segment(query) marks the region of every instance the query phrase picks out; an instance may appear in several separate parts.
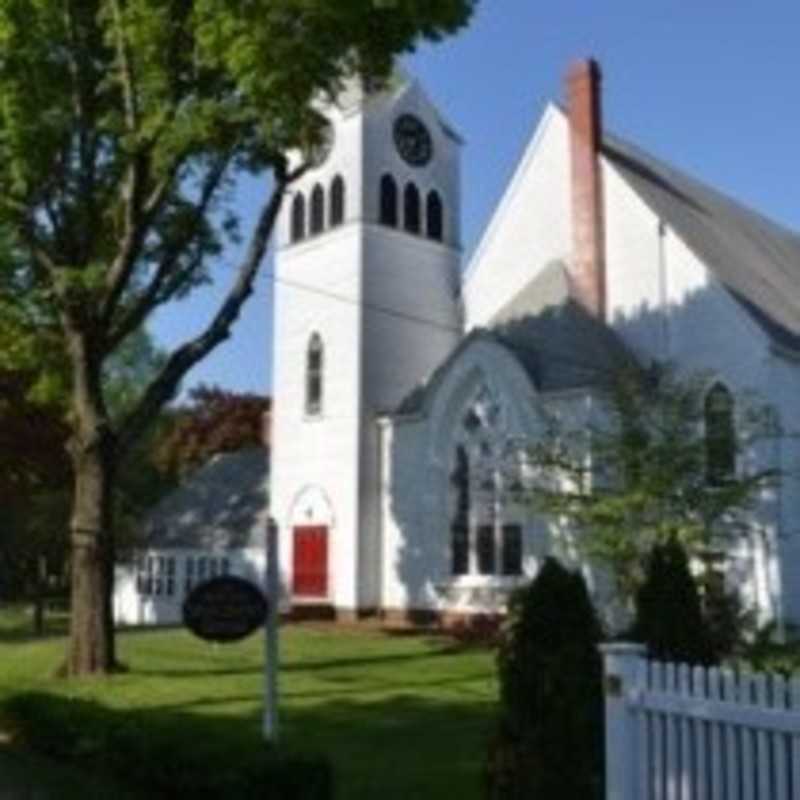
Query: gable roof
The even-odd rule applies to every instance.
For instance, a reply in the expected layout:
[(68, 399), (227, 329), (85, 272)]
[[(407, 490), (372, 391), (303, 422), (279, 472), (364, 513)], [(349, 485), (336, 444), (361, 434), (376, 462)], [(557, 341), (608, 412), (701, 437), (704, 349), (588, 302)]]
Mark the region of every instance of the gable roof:
[(160, 501), (145, 519), (142, 546), (152, 548), (192, 548), (212, 550), (265, 546), (265, 527), (268, 511), (267, 479), (268, 475), (268, 456), (265, 448), (251, 447), (239, 451), (217, 454), (188, 477), (182, 485)]
[(636, 146), (615, 136), (604, 134), (601, 152), (646, 204), (659, 216), (712, 271), (716, 277), (774, 342), (795, 349), (800, 349), (800, 234), (784, 228), (727, 196), (648, 154)]
[(613, 329), (595, 318), (570, 298), (566, 267), (557, 261), (547, 265), (505, 306), (493, 318), (488, 328), (474, 328), (425, 383), (417, 386), (402, 402), (395, 413), (402, 415), (420, 413), (424, 408), (426, 401), (461, 354), (471, 343), (482, 339), (500, 345), (514, 357), (541, 393), (602, 386), (619, 367), (632, 363), (633, 359)]

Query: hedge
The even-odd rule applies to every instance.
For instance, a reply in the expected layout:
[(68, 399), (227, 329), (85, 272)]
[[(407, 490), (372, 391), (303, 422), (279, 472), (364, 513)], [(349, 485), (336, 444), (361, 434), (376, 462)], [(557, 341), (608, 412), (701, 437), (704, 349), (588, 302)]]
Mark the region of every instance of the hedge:
[(2, 704), (3, 715), (11, 722), (22, 745), (42, 755), (69, 762), (95, 772), (100, 771), (153, 798), (172, 798), (183, 795), (198, 800), (227, 797), (279, 800), (330, 800), (333, 796), (333, 778), (331, 766), (325, 758), (287, 753), (258, 741), (246, 724), (235, 720), (155, 710), (117, 711), (89, 701), (36, 692), (14, 695)]

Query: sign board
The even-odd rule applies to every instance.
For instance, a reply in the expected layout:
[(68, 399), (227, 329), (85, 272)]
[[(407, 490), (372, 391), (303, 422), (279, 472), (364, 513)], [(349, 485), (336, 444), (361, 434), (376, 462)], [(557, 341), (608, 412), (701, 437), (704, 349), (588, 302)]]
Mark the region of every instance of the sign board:
[(228, 643), (240, 640), (252, 634), (265, 623), (268, 609), (267, 602), (261, 590), (254, 584), (239, 577), (227, 575), (210, 579), (196, 586), (185, 600), (183, 606), (183, 622), (196, 636), (209, 641), (221, 643)]

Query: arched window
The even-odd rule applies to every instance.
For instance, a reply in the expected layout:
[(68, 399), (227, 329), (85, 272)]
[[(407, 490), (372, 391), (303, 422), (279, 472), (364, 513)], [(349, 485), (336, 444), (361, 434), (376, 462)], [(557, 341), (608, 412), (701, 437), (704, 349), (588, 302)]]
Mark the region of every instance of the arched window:
[(331, 227), (337, 226), (343, 224), (345, 213), (345, 186), (343, 178), (338, 174), (332, 181), (330, 191), (330, 211), (329, 218)]
[(736, 445), (734, 419), (734, 403), (732, 393), (722, 383), (715, 383), (706, 394), (704, 408), (706, 455), (706, 472), (709, 483), (719, 485), (734, 475), (736, 466)]
[(453, 575), (460, 575), (467, 574), (469, 570), (469, 530), (470, 508), (470, 480), (468, 456), (464, 445), (460, 445), (456, 448), (454, 468), (451, 478), (454, 496), (454, 510), (451, 527), (451, 571)]
[(522, 573), (523, 559), (523, 530), (519, 506), (514, 497), (519, 460), (515, 455), (519, 448), (508, 435), (505, 412), (500, 403), (486, 385), (480, 385), (462, 416), (453, 455), (450, 477), (450, 550), (451, 572), (454, 576), (473, 574), (485, 576), (503, 575), (514, 576)]
[(321, 338), (318, 333), (313, 333), (309, 341), (306, 359), (306, 387), (305, 410), (308, 415), (319, 415), (322, 409), (323, 389), (324, 350)]
[(397, 185), (391, 175), (385, 175), (381, 178), (380, 187), (380, 223), (392, 227), (396, 227), (398, 222), (398, 211), (397, 207), (398, 199)]
[(443, 208), (441, 199), (437, 191), (433, 190), (427, 195), (426, 210), (427, 223), (426, 230), (428, 237), (437, 241), (442, 241), (443, 237)]
[(305, 224), (305, 217), (306, 213), (305, 202), (305, 196), (301, 193), (296, 194), (292, 203), (291, 218), (291, 242), (297, 242), (303, 239), (306, 231)]
[(320, 185), (316, 184), (313, 188), (311, 195), (310, 222), (310, 232), (312, 235), (321, 233), (324, 228), (324, 191)]
[(420, 233), (421, 223), (420, 194), (416, 186), (412, 183), (408, 183), (405, 188), (404, 197), (404, 226), (407, 231), (414, 233)]

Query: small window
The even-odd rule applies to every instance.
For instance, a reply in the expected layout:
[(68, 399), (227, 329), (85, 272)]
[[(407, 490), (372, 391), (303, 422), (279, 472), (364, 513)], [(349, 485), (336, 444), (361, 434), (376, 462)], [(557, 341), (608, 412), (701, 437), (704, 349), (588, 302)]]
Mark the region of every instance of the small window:
[(221, 563), (220, 570), (222, 575), (226, 575), (230, 574), (230, 563), (228, 558), (221, 558)]
[(174, 557), (168, 557), (166, 561), (166, 592), (167, 596), (174, 596), (175, 592), (175, 561)]
[(502, 575), (512, 576), (522, 574), (522, 529), (520, 525), (516, 524), (509, 524), (502, 527)]
[(217, 558), (210, 558), (210, 575), (212, 578), (217, 577), (218, 573), (218, 562)]
[(493, 575), (496, 569), (495, 552), (495, 534), (493, 525), (488, 524), (478, 526), (477, 531), (477, 543), (478, 573), (481, 575)]
[(297, 193), (292, 201), (291, 220), (291, 242), (297, 242), (305, 238), (306, 232), (306, 215), (305, 198), (302, 193)]
[(194, 584), (194, 571), (195, 561), (193, 557), (187, 557), (185, 564), (185, 592), (188, 596), (192, 589)]
[(345, 213), (345, 186), (343, 178), (338, 174), (332, 181), (330, 192), (330, 227), (341, 225), (344, 221)]
[(438, 241), (442, 241), (443, 237), (443, 209), (441, 199), (437, 191), (431, 191), (427, 197), (427, 206), (426, 210), (427, 224), (427, 234), (429, 238)]
[(197, 573), (198, 581), (201, 582), (205, 581), (207, 573), (207, 559), (202, 557), (197, 559)]
[(322, 341), (318, 333), (314, 333), (310, 338), (307, 351), (306, 372), (306, 398), (305, 409), (307, 415), (317, 415), (321, 413), (322, 407), (323, 379), (324, 354)]
[(420, 195), (416, 185), (410, 183), (406, 185), (404, 196), (404, 226), (406, 230), (412, 233), (419, 233), (421, 228)]
[(469, 569), (469, 531), (467, 526), (459, 523), (454, 523), (451, 530), (451, 534), (452, 574), (456, 576), (468, 574)]
[(396, 227), (398, 223), (398, 197), (397, 186), (392, 176), (388, 175), (384, 175), (381, 180), (380, 187), (380, 223), (387, 226)]
[(311, 195), (310, 224), (310, 233), (313, 235), (321, 233), (324, 228), (324, 207), (325, 203), (324, 196), (324, 191), (320, 185), (316, 184), (313, 189)]
[(734, 417), (734, 404), (731, 392), (722, 383), (715, 383), (706, 395), (704, 408), (707, 481), (713, 485), (719, 485), (734, 476), (736, 463), (736, 447)]

